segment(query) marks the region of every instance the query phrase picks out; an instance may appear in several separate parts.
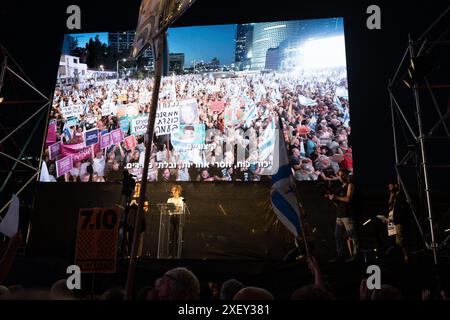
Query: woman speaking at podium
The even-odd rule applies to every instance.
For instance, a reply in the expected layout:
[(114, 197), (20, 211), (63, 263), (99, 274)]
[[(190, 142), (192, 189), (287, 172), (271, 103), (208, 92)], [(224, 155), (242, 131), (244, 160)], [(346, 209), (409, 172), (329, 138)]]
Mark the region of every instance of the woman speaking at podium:
[(180, 229), (180, 224), (183, 225), (181, 220), (184, 213), (184, 199), (181, 195), (182, 191), (182, 187), (179, 185), (175, 185), (170, 189), (171, 197), (167, 201), (167, 203), (171, 203), (175, 205), (174, 209), (170, 211), (170, 215), (169, 248), (169, 256), (173, 258), (181, 258), (181, 241), (182, 225)]

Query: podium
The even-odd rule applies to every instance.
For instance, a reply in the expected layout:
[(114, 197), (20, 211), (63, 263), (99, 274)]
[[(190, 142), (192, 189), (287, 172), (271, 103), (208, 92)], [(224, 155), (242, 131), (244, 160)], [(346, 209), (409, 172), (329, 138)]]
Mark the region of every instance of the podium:
[(180, 212), (178, 212), (174, 204), (170, 203), (157, 204), (160, 214), (160, 216), (157, 259), (181, 259), (183, 237), (183, 230), (185, 221), (184, 206)]

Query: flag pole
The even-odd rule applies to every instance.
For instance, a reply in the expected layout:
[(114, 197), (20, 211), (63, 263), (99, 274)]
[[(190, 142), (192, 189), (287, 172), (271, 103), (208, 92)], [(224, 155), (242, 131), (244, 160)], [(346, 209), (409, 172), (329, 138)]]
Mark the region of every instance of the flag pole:
[(152, 45), (155, 58), (155, 79), (153, 87), (150, 116), (148, 120), (146, 137), (145, 142), (145, 157), (139, 198), (138, 209), (135, 221), (135, 228), (133, 236), (132, 249), (126, 284), (126, 300), (131, 300), (133, 295), (133, 290), (136, 266), (136, 257), (138, 245), (138, 241), (141, 227), (141, 218), (143, 215), (143, 210), (147, 185), (147, 180), (150, 158), (156, 113), (162, 73), (162, 64), (163, 60), (162, 55), (165, 32), (163, 32), (153, 39), (153, 43)]
[[(294, 193), (295, 195), (297, 211), (298, 211), (298, 217), (300, 226), (300, 230), (303, 235), (303, 239), (305, 247), (306, 255), (308, 258), (310, 255), (309, 247), (307, 242), (305, 229), (304, 226), (302, 214), (303, 210), (299, 203), (297, 199), (297, 195), (298, 194)], [(284, 139), (285, 139), (284, 135), (284, 131), (281, 117), (279, 116), (278, 126), (279, 126), (280, 133), (277, 134), (278, 139), (283, 139), (282, 142), (278, 141), (278, 145), (280, 146), (281, 142), (284, 147), (282, 152), (287, 156), (287, 151), (285, 145)], [(298, 241), (300, 237), (299, 235), (296, 235), (295, 239), (295, 243), (298, 249)], [(294, 180), (291, 182), (295, 184)], [(291, 179), (292, 177), (292, 172), (291, 174)]]
[[(306, 231), (304, 227), (303, 219), (302, 215), (303, 211), (302, 207), (300, 206), (298, 201), (296, 201), (296, 205), (299, 213), (298, 219), (299, 217), (300, 228), (303, 235), (303, 239), (305, 247), (306, 257), (308, 258), (310, 255), (309, 247), (307, 242), (306, 235)], [(280, 126), (279, 130), (282, 130), (282, 137), (284, 140), (284, 130), (282, 124), (281, 118), (280, 116), (279, 126)], [(298, 236), (297, 235), (295, 241), (297, 248), (298, 246), (298, 241), (300, 237)], [(295, 193), (296, 197), (297, 199), (297, 195)], [(284, 150), (284, 152), (288, 152), (286, 151)]]
[(306, 231), (304, 227), (302, 214), (303, 210), (298, 203), (297, 204), (299, 211), (299, 219), (300, 225), (303, 235), (303, 239), (305, 247), (306, 257), (309, 258), (310, 254), (308, 243), (306, 237)]

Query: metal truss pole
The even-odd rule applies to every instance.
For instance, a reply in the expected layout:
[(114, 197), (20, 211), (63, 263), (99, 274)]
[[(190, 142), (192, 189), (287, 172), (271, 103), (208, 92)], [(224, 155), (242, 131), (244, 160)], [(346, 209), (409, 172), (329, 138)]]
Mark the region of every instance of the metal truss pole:
[[(425, 243), (425, 246), (429, 246), (428, 245), (424, 236), (423, 230), (421, 225), (418, 219), (412, 202), (411, 197), (404, 183), (400, 172), (400, 168), (406, 160), (409, 155), (411, 155), (410, 150), (405, 157), (400, 160), (399, 159), (398, 141), (397, 138), (396, 129), (395, 112), (394, 114), (395, 105), (401, 111), (400, 107), (396, 103), (391, 90), (389, 90), (390, 98), (391, 120), (393, 136), (394, 147), (395, 165), (395, 169), (397, 177), (397, 181), (403, 191), (407, 202), (410, 208), (419, 231)], [(393, 84), (390, 80), (389, 87)]]
[[(18, 155), (19, 160), (21, 158), (33, 137), (37, 129), (41, 122), (44, 115), (44, 113), (42, 113), (39, 119), (36, 123), (31, 133), (26, 142), (21, 150), (19, 156)], [(8, 174), (5, 180), (0, 188), (0, 192), (2, 192), (7, 184), (14, 171), (16, 167), (19, 162), (16, 161), (11, 169)]]
[[(419, 96), (419, 92), (417, 86), (417, 82), (413, 86), (413, 91), (416, 109), (416, 113), (418, 129), (418, 141), (420, 145), (421, 161), (420, 166), (422, 170), (423, 175), (423, 179), (425, 190), (428, 218), (428, 222), (430, 227), (431, 245), (431, 249), (433, 253), (434, 263), (436, 266), (437, 262), (437, 253), (436, 251), (437, 247), (435, 239), (433, 224), (432, 214), (431, 199), (428, 173), (426, 153), (425, 146), (425, 138), (423, 130), (423, 126), (421, 114), (421, 108)], [(409, 49), (411, 58), (415, 58), (414, 43), (410, 35), (409, 36)]]

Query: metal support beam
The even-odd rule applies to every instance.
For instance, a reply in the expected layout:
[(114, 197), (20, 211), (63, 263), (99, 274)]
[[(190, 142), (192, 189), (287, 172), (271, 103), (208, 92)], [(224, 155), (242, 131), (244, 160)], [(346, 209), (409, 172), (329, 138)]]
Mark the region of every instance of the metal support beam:
[(0, 145), (2, 143), (15, 133), (17, 131), (21, 128), (33, 118), (40, 112), (50, 104), (50, 101), (49, 101), (46, 103), (33, 114), (15, 129), (11, 132), (5, 137), (0, 141)]
[(388, 89), (392, 98), (393, 101), (397, 109), (401, 115), (411, 134), (414, 140), (417, 140), (417, 136), (412, 129), (409, 123), (409, 122), (405, 116), (401, 108), (397, 102), (394, 95), (393, 94), (391, 89)]
[[(419, 91), (416, 84), (414, 84), (412, 89), (416, 108), (416, 113), (418, 129), (419, 133), (418, 140), (420, 145), (420, 149), (421, 157), (422, 162), (420, 166), (423, 174), (423, 176), (427, 209), (431, 240), (431, 249), (433, 253), (434, 263), (437, 264), (437, 246), (435, 238), (433, 223), (432, 213), (431, 198), (427, 165), (427, 160), (425, 146), (425, 139), (422, 120), (420, 99), (419, 96)], [(410, 57), (413, 58), (415, 57), (414, 45), (410, 35), (409, 38), (409, 47)]]
[[(441, 112), (437, 102), (434, 94), (430, 86), (428, 79), (425, 76), (425, 79), (424, 79), (429, 92), (436, 110), (439, 116), (439, 119), (438, 124), (442, 124), (442, 126), (444, 130), (448, 137), (450, 137), (450, 134), (446, 124), (442, 120), (444, 117)], [(433, 134), (434, 131), (432, 130), (429, 135)]]
[(22, 77), (19, 75), (13, 70), (8, 66), (6, 66), (6, 69), (14, 75), (19, 79), (29, 86), (31, 88), (40, 95), (47, 101), (49, 101), (49, 98), (42, 93), (38, 90), (31, 84)]
[(0, 75), (0, 95), (2, 90), (3, 85), (5, 72), (7, 64), (7, 56), (5, 55), (4, 59), (1, 66)]
[[(32, 139), (38, 127), (42, 120), (45, 113), (42, 113), (39, 119), (36, 123), (28, 138), (23, 147), (18, 157), (19, 159), (21, 158)], [(0, 188), (0, 192), (2, 192), (6, 186), (16, 167), (18, 163), (17, 161), (16, 161), (11, 169), (8, 174), (1, 187)]]
[(21, 164), (35, 171), (39, 170), (38, 169), (32, 166), (27, 164), (27, 163), (20, 161), (20, 160), (13, 157), (9, 155), (2, 152), (0, 152), (0, 156), (1, 155), (10, 159), (16, 162), (17, 163)]

